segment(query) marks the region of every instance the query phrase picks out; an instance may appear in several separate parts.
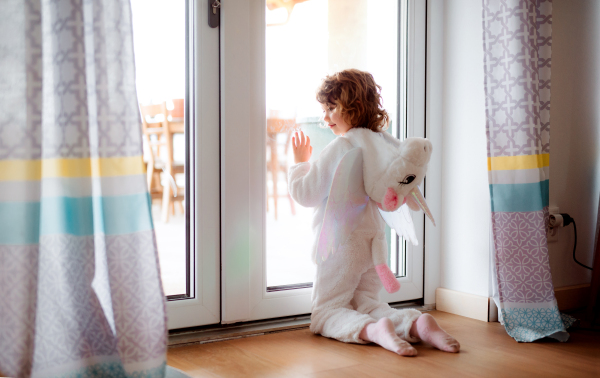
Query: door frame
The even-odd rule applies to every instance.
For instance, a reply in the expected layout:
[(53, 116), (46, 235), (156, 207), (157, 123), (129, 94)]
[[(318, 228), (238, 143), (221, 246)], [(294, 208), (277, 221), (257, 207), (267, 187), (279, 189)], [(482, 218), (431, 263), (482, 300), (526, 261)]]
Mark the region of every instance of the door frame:
[(187, 193), (186, 203), (189, 225), (188, 243), (190, 291), (185, 298), (167, 301), (168, 329), (174, 329), (219, 323), (221, 319), (220, 314), (220, 247), (219, 166), (219, 30), (208, 27), (208, 9), (205, 5), (205, 0), (188, 0), (186, 4), (187, 10), (187, 48), (189, 53), (186, 65), (187, 77), (187, 98), (186, 109), (188, 120), (186, 153), (189, 157), (186, 168), (186, 186), (190, 188)]
[[(221, 4), (220, 49), (221, 73), (221, 251), (222, 270), (221, 279), (221, 323), (229, 323), (310, 313), (312, 288), (267, 292), (265, 247), (266, 241), (266, 171), (265, 160), (266, 156), (265, 71), (265, 0), (228, 0)], [(408, 1), (409, 28), (407, 75), (407, 128), (409, 136), (425, 136), (425, 71), (426, 3), (422, 1)], [(424, 218), (423, 213), (412, 213), (420, 245), (407, 247), (407, 275), (398, 279), (402, 286), (401, 292), (393, 294), (383, 293), (380, 299), (389, 302), (423, 298)]]

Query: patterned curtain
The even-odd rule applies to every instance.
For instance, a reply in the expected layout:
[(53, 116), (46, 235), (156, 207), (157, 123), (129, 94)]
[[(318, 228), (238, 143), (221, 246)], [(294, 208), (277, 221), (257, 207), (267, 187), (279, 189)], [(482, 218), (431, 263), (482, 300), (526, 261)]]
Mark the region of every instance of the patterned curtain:
[(0, 7), (0, 376), (163, 377), (165, 369), (166, 336), (165, 305), (160, 279), (153, 228), (141, 154), (141, 134), (135, 87), (131, 13), (128, 0), (2, 0)]
[(550, 125), (550, 94), (552, 5), (550, 0), (483, 0), (483, 35), (488, 153), (488, 165), (492, 214), (493, 261), (492, 265), (497, 299), (501, 317), (508, 334), (518, 341), (529, 342), (549, 335), (565, 342), (569, 335), (564, 331), (572, 322), (572, 318), (559, 313), (555, 297), (549, 263), (546, 232), (548, 228)]

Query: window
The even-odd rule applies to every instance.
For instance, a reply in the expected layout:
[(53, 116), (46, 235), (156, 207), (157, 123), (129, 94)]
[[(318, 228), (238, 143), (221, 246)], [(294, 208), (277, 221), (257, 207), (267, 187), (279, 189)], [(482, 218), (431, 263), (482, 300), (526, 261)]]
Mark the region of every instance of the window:
[[(315, 91), (320, 81), (326, 74), (346, 68), (356, 68), (371, 72), (382, 87), (383, 104), (389, 111), (392, 121), (387, 131), (396, 135), (405, 135), (405, 106), (398, 98), (405, 86), (398, 78), (407, 41), (398, 37), (406, 35), (406, 3), (390, 0), (348, 2), (344, 0), (314, 0), (297, 2), (293, 8), (285, 9), (280, 2), (268, 0), (266, 10), (265, 50), (266, 92), (266, 166), (267, 210), (266, 227), (267, 291), (275, 291), (310, 286), (316, 267), (309, 258), (314, 236), (311, 228), (313, 210), (294, 203), (287, 190), (287, 168), (293, 164), (290, 141), (293, 132), (299, 129), (310, 136), (313, 149), (312, 161), (316, 160), (324, 147), (336, 137), (323, 125), (321, 106), (315, 99)], [(402, 274), (405, 270), (402, 248), (398, 251), (394, 234), (390, 265)]]
[(219, 301), (219, 250), (220, 238), (219, 215), (219, 48), (218, 29), (212, 29), (206, 23), (207, 9), (198, 2), (190, 0), (132, 0), (137, 87), (144, 127), (146, 161), (151, 170), (149, 184), (153, 205), (153, 215), (164, 291), (167, 296), (169, 328), (180, 328), (220, 322)]

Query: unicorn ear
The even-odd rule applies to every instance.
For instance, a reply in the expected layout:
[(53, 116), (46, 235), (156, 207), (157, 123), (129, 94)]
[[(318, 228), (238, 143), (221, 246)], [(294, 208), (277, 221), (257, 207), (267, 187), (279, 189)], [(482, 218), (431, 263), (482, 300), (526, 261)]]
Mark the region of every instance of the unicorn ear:
[(317, 264), (326, 260), (330, 253), (335, 253), (339, 247), (344, 244), (350, 235), (356, 228), (360, 222), (364, 210), (369, 200), (364, 188), (363, 171), (363, 155), (360, 148), (354, 148), (344, 155), (335, 172), (328, 199), (317, 247)]
[(419, 211), (420, 209), (419, 205), (411, 195), (407, 195), (405, 198), (406, 200), (406, 204), (411, 210), (415, 211)]

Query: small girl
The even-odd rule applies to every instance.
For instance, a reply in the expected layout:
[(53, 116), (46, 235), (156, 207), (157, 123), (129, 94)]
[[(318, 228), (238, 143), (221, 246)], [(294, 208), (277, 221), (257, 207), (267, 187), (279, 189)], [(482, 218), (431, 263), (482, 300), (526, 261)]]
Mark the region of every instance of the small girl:
[[(418, 352), (408, 343), (422, 340), (443, 351), (459, 352), (460, 344), (442, 329), (430, 314), (423, 314), (413, 309), (397, 310), (378, 300), (378, 294), (382, 287), (371, 257), (371, 244), (374, 237), (384, 229), (385, 225), (373, 200), (369, 200), (359, 225), (341, 248), (324, 262), (318, 265), (313, 290), (311, 324), (311, 332), (345, 342), (362, 343), (373, 342), (402, 356), (415, 356)], [(343, 156), (354, 147), (348, 137), (362, 128), (378, 133), (390, 143), (396, 145), (399, 141), (383, 131), (387, 127), (389, 115), (381, 106), (380, 86), (376, 84), (371, 74), (354, 69), (348, 69), (326, 77), (317, 92), (317, 99), (323, 107), (324, 119), (334, 134), (339, 136), (327, 146), (313, 163), (308, 163), (312, 153), (309, 136), (296, 132), (292, 140), (295, 163), (289, 170), (289, 191), (294, 200), (303, 206), (316, 208), (313, 223), (315, 238), (313, 245), (313, 262), (315, 262), (318, 238), (323, 220), (329, 193), (335, 171)]]

